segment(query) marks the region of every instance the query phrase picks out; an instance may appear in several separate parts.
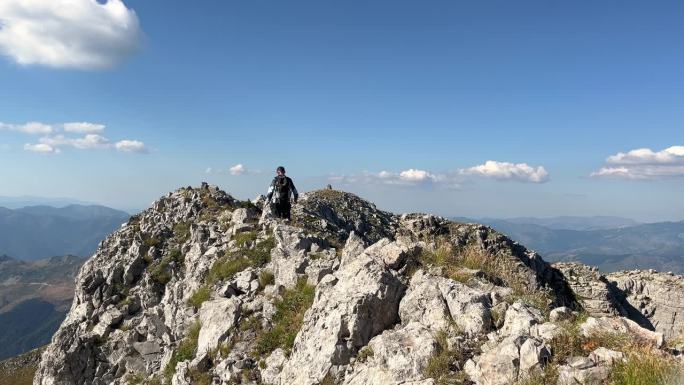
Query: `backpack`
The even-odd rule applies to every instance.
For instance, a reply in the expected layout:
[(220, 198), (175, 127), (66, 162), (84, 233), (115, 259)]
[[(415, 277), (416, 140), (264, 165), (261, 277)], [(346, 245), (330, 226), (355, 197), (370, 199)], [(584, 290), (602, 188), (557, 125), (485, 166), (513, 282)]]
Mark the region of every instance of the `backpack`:
[(280, 177), (280, 176), (275, 178), (274, 183), (274, 187), (275, 203), (279, 203), (288, 201), (289, 197), (290, 191), (288, 180), (288, 178), (284, 176)]

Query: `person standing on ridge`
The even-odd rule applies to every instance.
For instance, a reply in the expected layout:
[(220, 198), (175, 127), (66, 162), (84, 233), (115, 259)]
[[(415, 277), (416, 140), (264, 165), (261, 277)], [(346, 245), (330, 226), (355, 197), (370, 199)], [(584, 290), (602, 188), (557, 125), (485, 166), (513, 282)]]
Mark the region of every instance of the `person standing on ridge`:
[(290, 197), (292, 194), (294, 203), (297, 203), (298, 197), (298, 193), (291, 178), (285, 176), (285, 169), (283, 166), (279, 166), (276, 170), (277, 175), (273, 180), (268, 190), (266, 202), (274, 205), (274, 210), (276, 218), (290, 219), (290, 212), (291, 208)]

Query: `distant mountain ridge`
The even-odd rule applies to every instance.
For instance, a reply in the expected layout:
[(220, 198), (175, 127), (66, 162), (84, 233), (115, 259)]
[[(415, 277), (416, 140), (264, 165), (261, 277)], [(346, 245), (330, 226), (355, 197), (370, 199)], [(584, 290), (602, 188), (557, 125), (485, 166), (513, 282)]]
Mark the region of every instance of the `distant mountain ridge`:
[(0, 207), (4, 207), (14, 209), (30, 206), (37, 206), (44, 205), (56, 207), (61, 207), (69, 205), (92, 205), (95, 203), (83, 201), (77, 199), (64, 197), (55, 197), (57, 198), (32, 196), (24, 195), (26, 196), (0, 196)]
[(64, 207), (40, 206), (31, 206), (14, 209), (0, 207), (0, 254), (5, 254), (22, 260), (34, 260), (52, 256), (68, 254), (82, 256), (90, 256), (95, 250), (99, 242), (108, 234), (115, 230), (130, 217), (128, 213), (102, 206), (92, 205), (69, 205)]
[[(526, 217), (506, 218), (505, 221), (518, 224), (533, 224), (556, 230), (575, 230), (580, 231), (610, 229), (634, 226), (643, 224), (632, 219), (612, 216), (594, 216), (590, 217), (568, 216), (560, 216), (558, 217), (539, 218), (533, 217)], [(487, 218), (483, 220), (491, 220)]]
[[(582, 230), (556, 229), (541, 225), (542, 221), (530, 221), (535, 223), (523, 223), (524, 218), (518, 218), (513, 221), (506, 219), (483, 219), (457, 218), (461, 221), (482, 223), (508, 235), (513, 239), (539, 252), (549, 261), (575, 261), (598, 266), (601, 271), (610, 272), (621, 270), (642, 269), (652, 268), (657, 270), (684, 273), (684, 221), (651, 223), (611, 228)], [(615, 221), (616, 226), (621, 222)]]

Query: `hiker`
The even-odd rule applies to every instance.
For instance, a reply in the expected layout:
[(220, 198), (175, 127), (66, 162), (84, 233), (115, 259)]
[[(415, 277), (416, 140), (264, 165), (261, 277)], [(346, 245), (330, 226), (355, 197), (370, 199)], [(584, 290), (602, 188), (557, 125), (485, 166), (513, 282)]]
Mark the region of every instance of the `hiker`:
[(294, 203), (296, 203), (298, 199), (298, 193), (291, 179), (285, 175), (285, 169), (283, 166), (279, 166), (276, 170), (277, 175), (273, 180), (268, 190), (266, 202), (271, 202), (274, 206), (274, 210), (276, 218), (290, 219), (290, 212), (291, 208), (290, 197), (292, 194)]

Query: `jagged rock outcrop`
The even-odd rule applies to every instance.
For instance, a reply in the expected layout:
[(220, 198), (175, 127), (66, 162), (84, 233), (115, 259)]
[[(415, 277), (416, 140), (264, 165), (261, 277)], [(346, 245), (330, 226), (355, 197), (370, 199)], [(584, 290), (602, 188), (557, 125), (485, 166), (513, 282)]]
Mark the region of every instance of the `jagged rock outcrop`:
[(644, 328), (662, 333), (665, 339), (676, 340), (684, 337), (684, 281), (684, 277), (670, 273), (659, 273), (653, 270), (616, 272), (606, 275), (601, 274), (596, 267), (591, 267), (578, 263), (557, 263), (552, 266), (561, 271), (584, 309), (590, 314), (597, 317), (610, 316), (624, 316), (636, 322)]
[[(612, 273), (606, 276), (607, 280), (613, 284), (618, 290), (617, 299), (622, 306), (627, 309), (627, 313), (630, 318), (639, 319), (647, 327), (651, 326), (655, 331), (663, 333), (666, 339), (674, 340), (684, 338), (684, 277), (670, 273), (659, 273), (648, 269), (648, 271), (632, 271)], [(642, 315), (647, 320), (642, 320)]]
[[(585, 329), (623, 325), (610, 331), (648, 337), (658, 335), (616, 316), (626, 315), (625, 303), (637, 308), (646, 295), (668, 291), (611, 277), (596, 284), (594, 275), (578, 280), (564, 267), (554, 268), (535, 253), (485, 226), (457, 223), (427, 214), (397, 215), (380, 210), (355, 195), (329, 189), (302, 194), (289, 223), (278, 221), (256, 203), (239, 201), (219, 189), (205, 184), (199, 188), (183, 188), (163, 197), (103, 241), (97, 253), (81, 268), (71, 312), (45, 351), (34, 381), (34, 385), (213, 384), (374, 384), (431, 385), (453, 377), (466, 384), (508, 384), (542, 372), (547, 365), (558, 365), (568, 379), (589, 378), (588, 369), (606, 374), (618, 353), (578, 351), (577, 356), (556, 360), (556, 339), (571, 329), (568, 325), (581, 321)], [(607, 318), (580, 318), (582, 306)], [(671, 311), (644, 312), (643, 316), (681, 313), (673, 307)], [(668, 330), (680, 330), (676, 316)], [(593, 338), (590, 331), (575, 338)]]

